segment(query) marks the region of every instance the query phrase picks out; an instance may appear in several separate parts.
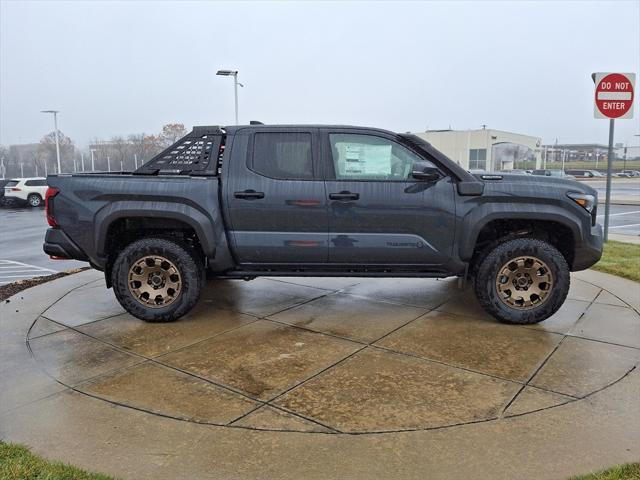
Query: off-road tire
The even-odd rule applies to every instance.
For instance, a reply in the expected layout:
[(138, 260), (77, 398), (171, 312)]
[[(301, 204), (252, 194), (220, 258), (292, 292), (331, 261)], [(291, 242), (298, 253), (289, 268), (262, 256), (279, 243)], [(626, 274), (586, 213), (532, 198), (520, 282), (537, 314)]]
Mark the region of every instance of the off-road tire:
[[(173, 239), (159, 238), (144, 238), (131, 243), (119, 253), (113, 265), (112, 272), (112, 284), (116, 298), (126, 311), (138, 318), (147, 322), (171, 322), (178, 319), (190, 311), (198, 301), (202, 289), (205, 283), (205, 275), (204, 262), (201, 255), (193, 249)], [(129, 287), (129, 272), (133, 265), (141, 259), (148, 256), (157, 256), (165, 258), (175, 266), (181, 278), (181, 289), (175, 299), (167, 306), (151, 307), (143, 304), (134, 295)]]
[[(479, 263), (475, 271), (474, 282), (474, 288), (477, 299), (484, 310), (498, 320), (504, 323), (515, 324), (532, 324), (540, 322), (554, 314), (565, 301), (570, 285), (570, 274), (568, 265), (563, 255), (552, 245), (544, 241), (531, 238), (517, 238), (500, 243), (488, 252), (486, 256)], [(498, 275), (505, 264), (520, 257), (531, 257), (541, 260), (551, 271), (553, 282), (543, 302), (528, 309), (522, 309), (511, 307), (504, 302), (500, 297), (496, 283)]]
[(28, 195), (27, 201), (29, 206), (33, 208), (36, 208), (41, 206), (43, 202), (42, 198), (39, 194), (35, 193), (33, 193)]

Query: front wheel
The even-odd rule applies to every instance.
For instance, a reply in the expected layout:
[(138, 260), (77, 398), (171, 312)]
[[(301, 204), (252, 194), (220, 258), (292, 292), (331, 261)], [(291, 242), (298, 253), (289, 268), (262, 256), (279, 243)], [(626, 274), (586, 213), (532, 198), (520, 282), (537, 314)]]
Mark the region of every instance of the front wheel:
[(478, 267), (474, 283), (476, 296), (485, 311), (502, 322), (514, 324), (533, 324), (544, 320), (555, 313), (562, 305), (568, 293), (570, 282), (570, 274), (568, 265), (563, 255), (552, 244), (536, 239), (526, 237), (502, 242), (487, 254)]
[(112, 268), (112, 283), (116, 297), (122, 306), (132, 315), (147, 322), (168, 322), (176, 320), (190, 311), (197, 302), (205, 282), (204, 265), (199, 256), (189, 248), (175, 241), (162, 238), (146, 238), (130, 243), (117, 257)]

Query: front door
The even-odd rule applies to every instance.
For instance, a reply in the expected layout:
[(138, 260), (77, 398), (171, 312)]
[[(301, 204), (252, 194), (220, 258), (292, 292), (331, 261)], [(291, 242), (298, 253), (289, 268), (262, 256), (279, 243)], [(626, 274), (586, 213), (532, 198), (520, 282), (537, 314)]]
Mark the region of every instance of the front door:
[(394, 138), (381, 132), (364, 133), (360, 130), (339, 129), (323, 130), (322, 140), (328, 179), (326, 184), (329, 218), (329, 262), (335, 264), (362, 265), (405, 265), (422, 270), (437, 270), (450, 259), (453, 247), (455, 215), (454, 186), (450, 177), (443, 175), (438, 181), (422, 181), (411, 178), (413, 164), (430, 162)]
[(317, 129), (270, 129), (261, 127), (243, 132), (235, 136), (226, 190), (227, 210), (230, 219), (234, 249), (241, 264), (303, 264), (324, 263), (327, 259), (328, 224), (324, 181), (317, 173)]

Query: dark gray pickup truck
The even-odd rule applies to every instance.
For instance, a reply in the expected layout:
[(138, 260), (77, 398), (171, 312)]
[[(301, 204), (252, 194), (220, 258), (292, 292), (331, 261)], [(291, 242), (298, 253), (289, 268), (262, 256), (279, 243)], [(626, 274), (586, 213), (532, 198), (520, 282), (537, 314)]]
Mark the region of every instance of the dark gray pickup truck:
[(602, 248), (601, 226), (596, 223), (596, 190), (577, 182), (554, 178), (500, 174), (472, 175), (417, 136), (376, 129), (344, 126), (253, 126), (195, 127), (192, 132), (133, 172), (48, 176), (47, 213), (49, 224), (43, 251), (54, 257), (83, 260), (105, 273), (107, 287), (113, 287), (118, 301), (133, 315), (148, 322), (172, 321), (187, 313), (196, 303), (207, 276), (248, 279), (260, 276), (458, 277), (472, 278), (476, 295), (485, 310), (504, 323), (536, 323), (554, 314), (566, 299), (570, 281), (569, 272), (588, 268), (600, 259)]

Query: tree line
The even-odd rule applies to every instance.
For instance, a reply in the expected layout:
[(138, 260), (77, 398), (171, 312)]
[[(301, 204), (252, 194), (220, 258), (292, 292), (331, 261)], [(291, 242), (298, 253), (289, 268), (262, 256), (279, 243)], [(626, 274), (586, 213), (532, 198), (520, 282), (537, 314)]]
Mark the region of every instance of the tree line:
[[(58, 138), (61, 168), (63, 173), (87, 171), (131, 171), (177, 141), (188, 133), (182, 123), (171, 123), (163, 126), (158, 134), (135, 134), (114, 136), (109, 139), (93, 138), (87, 147), (78, 148), (70, 137), (58, 130)], [(43, 176), (57, 172), (57, 162), (55, 132), (51, 131), (37, 143), (21, 145), (0, 146), (0, 176), (11, 177), (20, 177)]]

